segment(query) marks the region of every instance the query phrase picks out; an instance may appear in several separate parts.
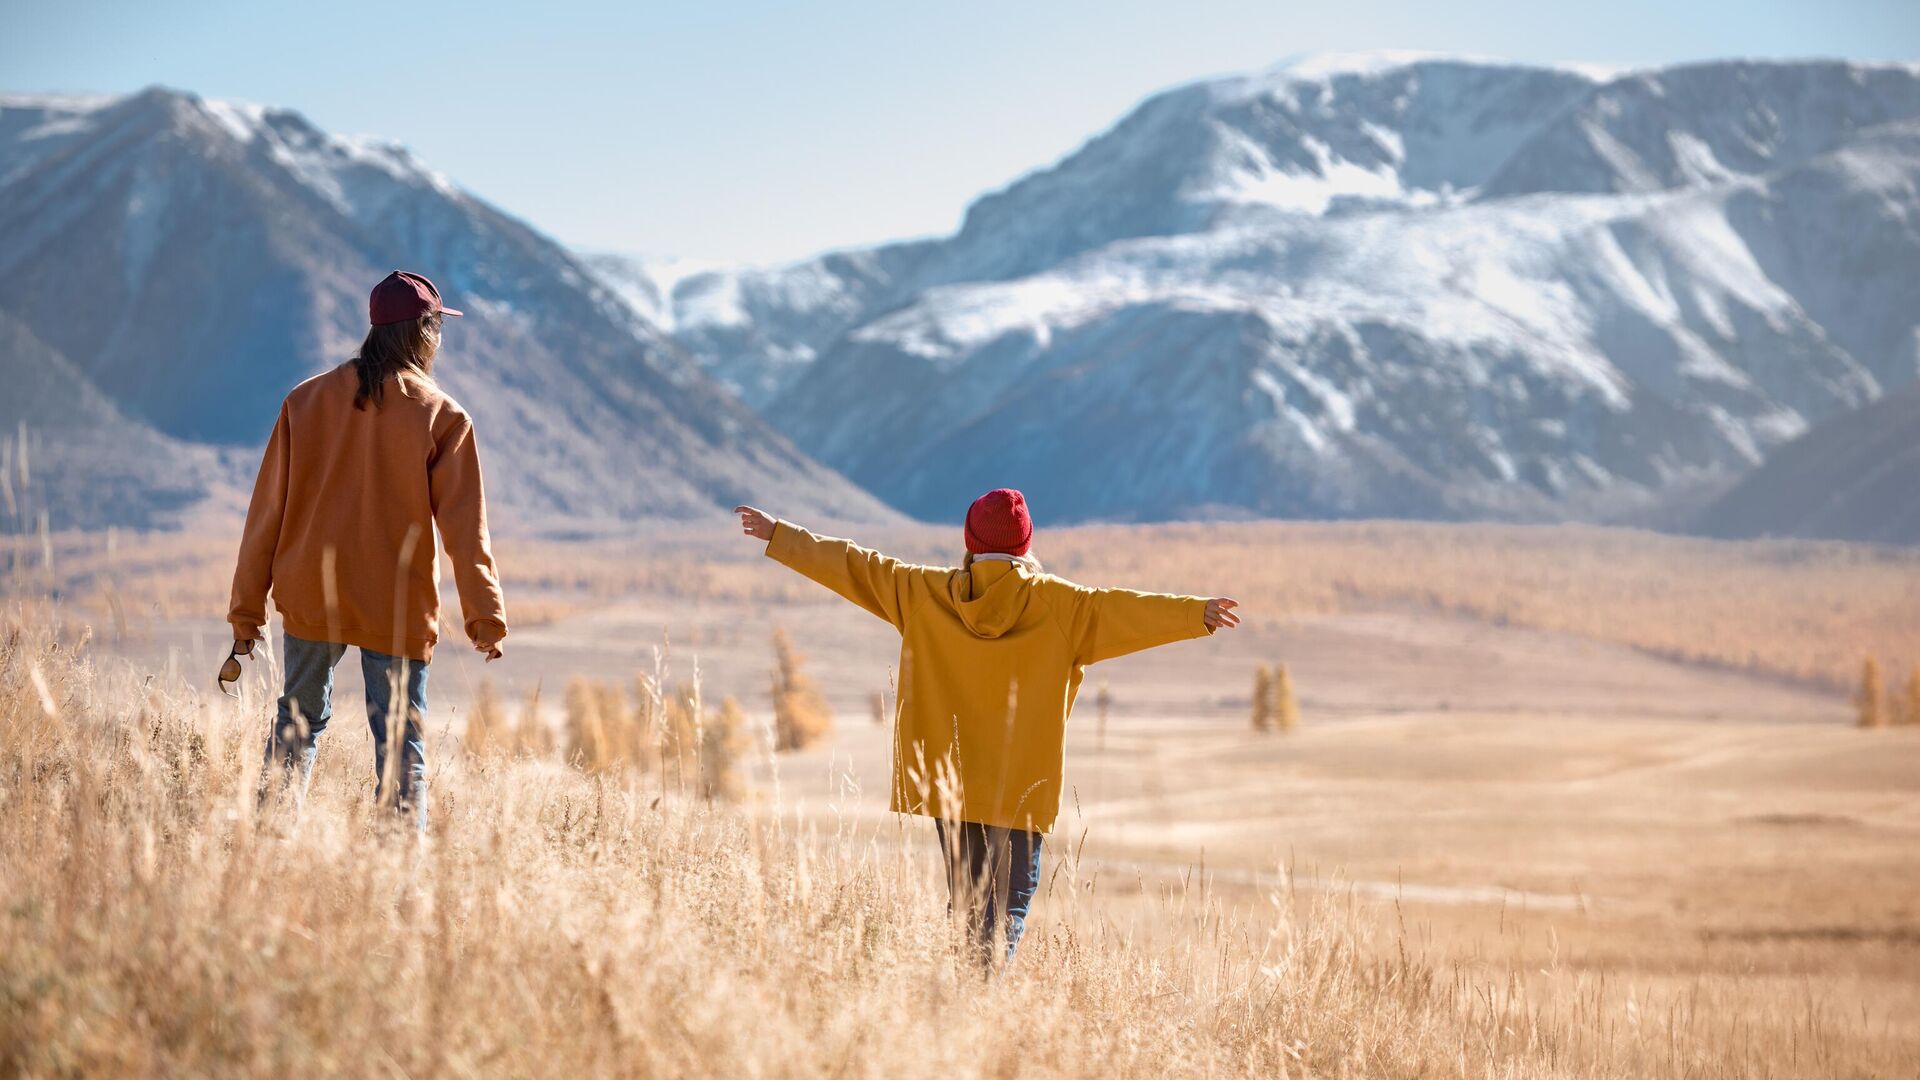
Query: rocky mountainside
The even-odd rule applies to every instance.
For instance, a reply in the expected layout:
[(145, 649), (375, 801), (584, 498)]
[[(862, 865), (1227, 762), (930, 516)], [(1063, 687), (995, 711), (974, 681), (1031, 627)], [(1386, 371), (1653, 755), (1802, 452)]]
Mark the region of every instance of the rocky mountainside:
[(1856, 412), (1831, 418), (1773, 452), (1765, 463), (1706, 509), (1694, 526), (1708, 535), (1737, 538), (1770, 536), (1844, 540), (1911, 545), (1920, 542), (1920, 382), (1905, 387)]
[(1740, 475), (1811, 424), (1870, 402), (1920, 371), (1920, 67), (1836, 62), (1722, 62), (1620, 74), (1405, 55), (1313, 58), (1260, 75), (1203, 82), (1159, 94), (1064, 160), (977, 201), (954, 237), (829, 256), (786, 268), (688, 274), (655, 291), (677, 339), (804, 448), (909, 512), (946, 519), (980, 486), (1019, 483), (1058, 517), (1119, 519), (1208, 515), (1596, 517), (1645, 509)]
[[(0, 347), (0, 375), (57, 365), (76, 389), (24, 418), (50, 443), (49, 461), (76, 439), (144, 476), (152, 437), (200, 462), (213, 458), (192, 448), (228, 448), (224, 480), (245, 483), (281, 397), (294, 383), (348, 358), (365, 329), (365, 291), (395, 266), (426, 272), (468, 317), (449, 324), (437, 377), (475, 416), (487, 457), (489, 490), (504, 524), (536, 528), (713, 514), (744, 498), (780, 496), (786, 504), (834, 517), (888, 516), (884, 507), (771, 429), (552, 240), (464, 191), (396, 145), (331, 136), (291, 111), (242, 106), (155, 89), (117, 99), (0, 98), (0, 310), (12, 330)], [(106, 485), (91, 468), (73, 477), (99, 504), (72, 518), (138, 520), (176, 501), (176, 494), (144, 484)], [(140, 433), (118, 451), (117, 428)]]
[(92, 528), (116, 524), (149, 527), (202, 501), (228, 481), (240, 466), (214, 449), (173, 439), (129, 418), (67, 358), (45, 345), (15, 319), (0, 315), (0, 460), (0, 533), (38, 530), (44, 513), (48, 527)]

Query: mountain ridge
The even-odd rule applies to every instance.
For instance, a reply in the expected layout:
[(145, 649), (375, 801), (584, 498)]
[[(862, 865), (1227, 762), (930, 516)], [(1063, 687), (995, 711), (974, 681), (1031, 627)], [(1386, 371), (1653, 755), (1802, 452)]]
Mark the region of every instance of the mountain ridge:
[(364, 295), (373, 282), (398, 265), (426, 272), (468, 316), (450, 323), (435, 375), (472, 413), (489, 452), (488, 493), (507, 519), (542, 527), (717, 515), (741, 499), (779, 493), (815, 512), (857, 520), (892, 517), (877, 501), (803, 454), (715, 383), (670, 340), (623, 304), (567, 250), (388, 143), (334, 138), (291, 110), (213, 101), (160, 87), (123, 97), (83, 103), (42, 98), (35, 108), (0, 101), (0, 310), (72, 363), (126, 415), (170, 438), (213, 447), (254, 447), (264, 440), (279, 400), (294, 383), (348, 358), (365, 330)]
[[(671, 297), (699, 299), (676, 318), (676, 338), (801, 445), (913, 514), (948, 517), (964, 489), (988, 476), (1057, 490), (1083, 519), (1220, 511), (1268, 515), (1589, 518), (1638, 513), (1693, 488), (1725, 483), (1810, 425), (1914, 378), (1920, 247), (1913, 183), (1920, 166), (1908, 126), (1920, 117), (1920, 64), (1829, 61), (1722, 61), (1613, 73), (1428, 58), (1405, 63), (1325, 64), (1186, 84), (1156, 95), (1058, 161), (977, 200), (953, 236), (790, 265), (683, 278)], [(1182, 408), (1183, 370), (1199, 363), (1239, 371)], [(1143, 404), (1123, 438), (1110, 429), (1136, 385)], [(1218, 437), (1214, 417), (1230, 417), (1239, 436)], [(1032, 416), (1024, 403), (1045, 397), (1053, 415)]]

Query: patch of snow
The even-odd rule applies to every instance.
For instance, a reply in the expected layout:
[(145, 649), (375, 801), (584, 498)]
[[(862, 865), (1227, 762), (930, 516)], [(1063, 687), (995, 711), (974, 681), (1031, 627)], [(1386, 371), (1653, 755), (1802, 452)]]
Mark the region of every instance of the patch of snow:
[(1668, 133), (1668, 143), (1674, 155), (1677, 167), (1685, 183), (1697, 186), (1705, 186), (1723, 181), (1733, 176), (1734, 172), (1721, 164), (1708, 144), (1696, 135), (1682, 130)]
[(1705, 409), (1706, 418), (1727, 443), (1751, 463), (1758, 465), (1764, 456), (1754, 437), (1752, 429), (1744, 422), (1719, 405), (1708, 405)]
[(1335, 157), (1325, 143), (1308, 135), (1301, 138), (1300, 145), (1316, 159), (1318, 174), (1273, 165), (1263, 150), (1236, 130), (1230, 139), (1240, 144), (1243, 160), (1256, 163), (1235, 168), (1205, 195), (1225, 201), (1256, 204), (1285, 211), (1323, 215), (1335, 197), (1401, 201), (1407, 194), (1398, 175), (1390, 167), (1369, 168)]
[(1443, 61), (1509, 66), (1507, 61), (1478, 55), (1417, 50), (1383, 50), (1333, 51), (1302, 54), (1283, 61), (1263, 74), (1269, 79), (1324, 82), (1335, 78), (1352, 76), (1369, 77), (1424, 62)]
[(1384, 149), (1390, 158), (1397, 163), (1404, 163), (1406, 158), (1404, 138), (1400, 132), (1370, 121), (1362, 121), (1359, 128)]
[(256, 104), (214, 99), (208, 99), (201, 102), (201, 109), (240, 143), (250, 143), (260, 135), (265, 126), (266, 108)]
[(733, 274), (721, 274), (699, 280), (697, 288), (676, 288), (672, 295), (676, 326), (682, 329), (699, 326), (712, 327), (746, 326), (752, 321), (742, 300), (741, 277)]
[(1799, 411), (1783, 406), (1757, 416), (1751, 423), (1752, 429), (1760, 436), (1777, 444), (1786, 442), (1806, 432), (1811, 425)]

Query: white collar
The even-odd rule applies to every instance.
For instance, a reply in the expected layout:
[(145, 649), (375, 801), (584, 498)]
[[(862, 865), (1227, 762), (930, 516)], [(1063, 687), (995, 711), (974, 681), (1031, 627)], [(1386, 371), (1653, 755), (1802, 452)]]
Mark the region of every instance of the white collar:
[(999, 552), (991, 552), (973, 555), (975, 562), (992, 560), (997, 561), (1004, 561), (1012, 563), (1020, 563), (1024, 561), (1023, 557)]

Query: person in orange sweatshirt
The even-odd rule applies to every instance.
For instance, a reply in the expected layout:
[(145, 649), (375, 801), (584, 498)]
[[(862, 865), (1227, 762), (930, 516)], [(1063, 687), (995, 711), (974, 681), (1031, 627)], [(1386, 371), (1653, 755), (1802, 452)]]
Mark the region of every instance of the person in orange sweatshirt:
[(764, 553), (893, 625), (902, 635), (891, 798), (892, 811), (934, 817), (946, 859), (950, 906), (964, 909), (970, 935), (983, 962), (992, 963), (997, 933), (1004, 927), (1006, 960), (1013, 957), (1038, 885), (1043, 836), (1055, 823), (1062, 795), (1064, 728), (1088, 664), (1238, 626), (1237, 601), (1084, 587), (1044, 573), (1031, 553), (1034, 526), (1023, 494), (1013, 489), (997, 489), (976, 499), (965, 516), (965, 558), (959, 568), (910, 565), (842, 539), (825, 538), (747, 505), (736, 508), (744, 534), (767, 543)]
[[(284, 632), (284, 687), (267, 744), (262, 796), (272, 778), (297, 767), (300, 798), (304, 798), (319, 738), (331, 717), (332, 672), (350, 645), (359, 648), (375, 754), (376, 797), (426, 824), (425, 757), (421, 727), (426, 708), (427, 673), (439, 626), (438, 566), (433, 544), (437, 524), (452, 568), (470, 641), (490, 661), (501, 656), (507, 630), (503, 600), (489, 538), (478, 449), (472, 419), (431, 377), (445, 316), (456, 316), (429, 279), (397, 269), (374, 288), (369, 299), (370, 329), (355, 358), (294, 387), (281, 407), (255, 483), (239, 550), (228, 615), (235, 643), (221, 682), (238, 679), (237, 656), (249, 655), (266, 627), (269, 591), (280, 611)], [(404, 714), (397, 725), (391, 718), (398, 695), (405, 695)]]

